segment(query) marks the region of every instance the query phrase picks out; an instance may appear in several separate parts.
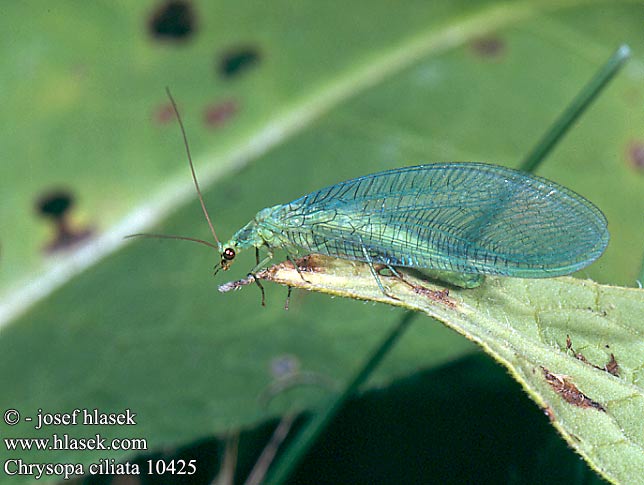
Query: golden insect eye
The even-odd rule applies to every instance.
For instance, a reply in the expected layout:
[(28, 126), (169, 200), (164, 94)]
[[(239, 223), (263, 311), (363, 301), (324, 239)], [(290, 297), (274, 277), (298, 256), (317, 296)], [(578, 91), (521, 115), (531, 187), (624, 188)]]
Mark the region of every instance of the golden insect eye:
[(235, 252), (232, 248), (227, 248), (223, 251), (222, 255), (223, 259), (229, 261), (235, 258), (236, 253)]

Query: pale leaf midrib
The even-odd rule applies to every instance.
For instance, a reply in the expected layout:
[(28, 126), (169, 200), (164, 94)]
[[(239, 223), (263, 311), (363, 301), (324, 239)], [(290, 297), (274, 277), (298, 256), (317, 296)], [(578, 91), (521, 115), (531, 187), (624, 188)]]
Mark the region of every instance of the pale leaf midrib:
[[(241, 139), (236, 147), (223, 153), (214, 152), (200, 156), (200, 183), (205, 189), (227, 174), (239, 169), (304, 129), (327, 112), (344, 101), (412, 65), (423, 57), (461, 45), (471, 39), (504, 26), (523, 21), (544, 11), (590, 3), (606, 3), (589, 0), (561, 1), (545, 2), (511, 2), (498, 4), (457, 20), (439, 29), (426, 31), (409, 37), (388, 51), (381, 52), (355, 64), (354, 68), (345, 72), (334, 81), (322, 86), (289, 109), (277, 114), (274, 119), (246, 139)], [(3, 292), (0, 298), (0, 329), (40, 300), (82, 272), (125, 245), (124, 237), (130, 234), (144, 232), (196, 197), (190, 177), (182, 177), (166, 184), (147, 200), (124, 216), (120, 221), (83, 247), (46, 265), (39, 273), (30, 275)]]

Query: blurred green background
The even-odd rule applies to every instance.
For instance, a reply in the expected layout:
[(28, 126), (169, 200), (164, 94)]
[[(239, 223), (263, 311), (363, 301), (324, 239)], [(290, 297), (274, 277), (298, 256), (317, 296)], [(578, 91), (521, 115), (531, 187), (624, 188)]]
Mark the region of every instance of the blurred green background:
[[(200, 477), (160, 483), (206, 483), (217, 470), (225, 435), (243, 429), (236, 477), (241, 483), (260, 451), (274, 418), (287, 411), (313, 409), (329, 391), (309, 386), (278, 396), (267, 410), (257, 400), (285, 364), (341, 385), (402, 313), (397, 309), (294, 292), (288, 313), (283, 310), (286, 289), (267, 287), (267, 308), (261, 308), (256, 288), (220, 295), (216, 285), (243, 276), (254, 264), (253, 254), (242, 254), (229, 273), (210, 276), (217, 255), (199, 246), (164, 240), (123, 241), (123, 235), (144, 231), (211, 239), (191, 184), (181, 137), (163, 88), (170, 86), (182, 112), (204, 195), (220, 238), (225, 240), (262, 208), (288, 201), (320, 187), (377, 170), (434, 161), (484, 161), (516, 167), (553, 120), (620, 43), (629, 43), (634, 56), (537, 172), (592, 199), (607, 215), (612, 240), (605, 255), (578, 276), (606, 283), (635, 286), (644, 247), (644, 42), (641, 25), (644, 8), (639, 2), (559, 1), (254, 2), (192, 1), (6, 3), (2, 6), (3, 118), (0, 223), (0, 405), (34, 417), (37, 411), (66, 412), (79, 408), (137, 412), (137, 426), (100, 428), (102, 436), (144, 437), (153, 456), (198, 456)], [(434, 322), (419, 318), (380, 370), (366, 394), (353, 402), (298, 471), (297, 483), (452, 482), (588, 483), (598, 479), (567, 447), (517, 385), (472, 344)], [(29, 462), (95, 462), (104, 457), (131, 461), (147, 454), (89, 451), (10, 452), (0, 446), (0, 461), (19, 456)], [(23, 423), (0, 427), (2, 437), (46, 437), (55, 432), (82, 437), (95, 434), (96, 428), (54, 427), (40, 432)], [(29, 477), (10, 477), (0, 471), (0, 483), (29, 482)]]

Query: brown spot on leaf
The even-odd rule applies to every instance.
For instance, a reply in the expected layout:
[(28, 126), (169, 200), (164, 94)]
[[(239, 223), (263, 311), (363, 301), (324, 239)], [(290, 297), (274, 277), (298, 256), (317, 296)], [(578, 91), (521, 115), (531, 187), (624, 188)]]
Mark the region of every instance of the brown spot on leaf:
[(582, 408), (592, 408), (604, 412), (607, 410), (599, 403), (591, 399), (581, 392), (574, 383), (571, 382), (569, 376), (551, 373), (547, 368), (541, 367), (546, 380), (553, 390), (567, 402), (572, 405)]
[(292, 262), (288, 260), (273, 267), (276, 271), (280, 266), (294, 268), (299, 272), (306, 273), (306, 272), (315, 273), (323, 272), (328, 268), (325, 264), (325, 259), (326, 257), (315, 254), (309, 254), (293, 260), (296, 266), (297, 264), (297, 268), (295, 268)]
[[(619, 376), (619, 366), (615, 359), (614, 355), (611, 352), (609, 362), (602, 367), (599, 366), (592, 363), (580, 352), (575, 352), (572, 346), (572, 342), (570, 337), (568, 334), (566, 341), (566, 349), (571, 351), (576, 359), (599, 370), (605, 371), (617, 377)], [(609, 346), (607, 345), (604, 347), (609, 348)]]
[(619, 377), (619, 372), (620, 370), (619, 365), (616, 360), (613, 353), (611, 353), (609, 362), (604, 366), (604, 370), (610, 374)]
[(581, 352), (578, 352), (574, 354), (574, 357), (578, 360), (593, 367), (598, 368), (598, 367), (590, 363), (587, 359)]
[(150, 33), (156, 38), (166, 40), (180, 41), (185, 40), (191, 36), (196, 30), (196, 17), (191, 2), (184, 0), (168, 0), (156, 9), (151, 16), (149, 24)]
[(45, 193), (38, 198), (36, 202), (36, 210), (39, 215), (49, 220), (53, 223), (55, 231), (55, 235), (53, 240), (46, 244), (45, 249), (49, 252), (53, 252), (68, 249), (74, 245), (90, 237), (93, 231), (88, 228), (72, 228), (70, 221), (70, 211), (74, 204), (74, 198), (70, 191), (63, 189), (53, 189)]
[(204, 113), (204, 120), (207, 125), (215, 127), (218, 127), (224, 124), (238, 112), (238, 106), (236, 102), (232, 100), (227, 100), (207, 107)]
[(239, 75), (258, 64), (261, 59), (259, 49), (249, 46), (232, 49), (223, 55), (221, 57), (218, 61), (218, 70), (221, 75), (226, 78), (230, 78)]
[(437, 290), (432, 290), (419, 285), (414, 285), (413, 287), (414, 293), (419, 295), (424, 296), (434, 301), (442, 303), (451, 308), (456, 308), (456, 303), (449, 298), (449, 289)]
[(326, 267), (324, 258), (316, 254), (309, 254), (295, 260), (295, 262), (301, 271), (310, 272), (318, 272), (323, 271)]
[(407, 273), (402, 271), (392, 271), (392, 269), (386, 265), (374, 264), (377, 274), (381, 276), (395, 279), (403, 283), (411, 289), (415, 294), (423, 296), (437, 302), (443, 303), (451, 308), (455, 308), (456, 306), (455, 302), (449, 298), (449, 289), (435, 290), (427, 288), (421, 284), (415, 283), (407, 278)]
[(551, 407), (550, 406), (546, 406), (543, 410), (544, 414), (549, 417), (550, 422), (554, 422), (556, 419), (554, 415), (554, 413)]
[(640, 141), (633, 141), (629, 144), (627, 156), (631, 166), (637, 170), (644, 170), (644, 142)]
[(490, 33), (489, 35), (477, 38), (471, 42), (470, 46), (475, 55), (485, 58), (498, 58), (505, 52), (505, 42), (498, 36)]

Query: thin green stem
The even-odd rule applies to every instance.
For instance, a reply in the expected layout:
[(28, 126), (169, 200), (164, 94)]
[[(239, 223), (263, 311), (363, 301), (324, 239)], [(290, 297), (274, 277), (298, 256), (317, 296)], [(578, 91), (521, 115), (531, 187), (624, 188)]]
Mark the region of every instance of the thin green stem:
[(644, 257), (641, 264), (640, 270), (637, 281), (637, 284), (641, 289), (644, 285)]
[(617, 49), (583, 89), (577, 95), (570, 104), (537, 143), (520, 165), (520, 169), (529, 172), (534, 172), (538, 166), (545, 158), (581, 115), (590, 105), (608, 83), (616, 74), (630, 55), (630, 47), (624, 44)]
[(368, 378), (407, 328), (416, 314), (412, 312), (407, 312), (376, 348), (366, 362), (360, 368), (341, 393), (333, 397), (323, 410), (311, 419), (293, 440), (283, 454), (278, 458), (269, 472), (265, 484), (283, 484), (295, 469), (310, 447), (316, 440), (322, 432), (334, 418), (346, 402)]

